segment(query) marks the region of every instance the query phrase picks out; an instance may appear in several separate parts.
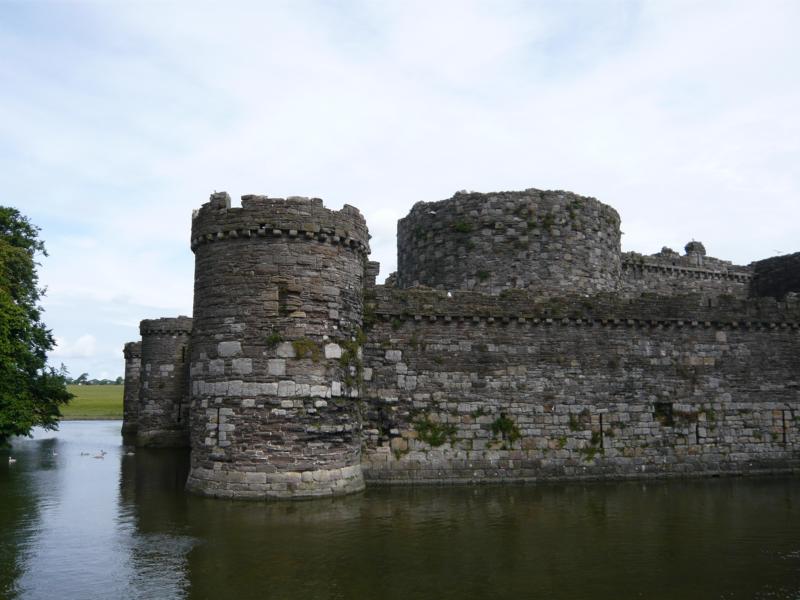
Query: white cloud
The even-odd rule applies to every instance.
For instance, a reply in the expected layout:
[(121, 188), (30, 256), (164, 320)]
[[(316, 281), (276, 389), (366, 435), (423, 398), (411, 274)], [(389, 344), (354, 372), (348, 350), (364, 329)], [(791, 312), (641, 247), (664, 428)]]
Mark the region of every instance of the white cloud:
[(41, 225), (50, 253), (40, 273), (48, 289), (45, 319), (57, 333), (73, 340), (92, 330), (103, 369), (121, 373), (121, 344), (136, 337), (138, 319), (190, 312), (193, 258), (188, 247), (190, 213), (213, 192), (318, 195), (333, 209), (347, 202), (363, 210), (372, 233), (373, 259), (381, 261), (383, 277), (395, 268), (395, 223), (416, 201), (443, 199), (459, 189), (486, 191), (534, 187), (569, 189), (614, 205), (623, 217), (624, 249), (654, 252), (666, 244), (679, 249), (691, 238), (703, 239), (711, 255), (741, 263), (797, 248), (797, 225), (800, 217), (800, 55), (800, 5), (793, 1), (553, 2), (283, 2), (0, 5), (10, 18), (0, 22), (0, 181), (6, 197)]
[(84, 334), (76, 339), (72, 342), (64, 338), (55, 337), (56, 345), (49, 357), (61, 360), (77, 358), (90, 358), (95, 356), (97, 343), (96, 338), (90, 334)]

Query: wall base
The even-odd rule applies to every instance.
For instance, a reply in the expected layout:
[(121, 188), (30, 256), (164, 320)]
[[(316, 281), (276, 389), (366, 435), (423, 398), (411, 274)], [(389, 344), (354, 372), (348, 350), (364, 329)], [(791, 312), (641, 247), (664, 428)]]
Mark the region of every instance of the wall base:
[(163, 429), (165, 430), (138, 431), (136, 437), (136, 446), (140, 447), (163, 448), (180, 448), (189, 447), (189, 435), (187, 431), (183, 430), (175, 430)]
[(222, 498), (260, 500), (283, 499), (305, 499), (345, 495), (362, 491), (365, 485), (360, 464), (341, 468), (299, 472), (267, 473), (218, 470), (214, 469), (192, 468), (186, 486), (188, 491), (199, 495)]

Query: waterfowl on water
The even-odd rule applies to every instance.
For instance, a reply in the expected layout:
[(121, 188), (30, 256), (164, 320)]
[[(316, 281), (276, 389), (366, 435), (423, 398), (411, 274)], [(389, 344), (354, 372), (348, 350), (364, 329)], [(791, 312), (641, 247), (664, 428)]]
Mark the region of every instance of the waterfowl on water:
[(15, 458), (11, 457), (9, 457), (8, 462), (10, 464), (14, 464), (18, 461)]

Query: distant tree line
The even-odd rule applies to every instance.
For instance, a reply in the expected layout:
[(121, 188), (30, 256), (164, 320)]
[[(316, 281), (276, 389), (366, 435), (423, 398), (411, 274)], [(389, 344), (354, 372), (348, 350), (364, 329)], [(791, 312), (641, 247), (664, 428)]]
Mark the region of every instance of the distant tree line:
[(122, 385), (124, 381), (122, 375), (113, 380), (109, 379), (89, 379), (88, 373), (83, 373), (76, 378), (66, 377), (66, 383), (74, 385)]

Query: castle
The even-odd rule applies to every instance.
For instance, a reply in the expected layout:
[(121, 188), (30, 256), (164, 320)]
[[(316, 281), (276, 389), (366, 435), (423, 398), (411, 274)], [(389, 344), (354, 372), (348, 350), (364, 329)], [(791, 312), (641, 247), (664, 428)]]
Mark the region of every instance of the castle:
[(369, 233), (361, 213), (351, 206), (329, 211), (318, 198), (243, 196), (241, 207), (231, 208), (227, 193), (215, 193), (192, 217), (191, 247), (195, 255), (194, 316), (141, 321), (141, 341), (126, 344), (124, 435), (142, 445), (191, 446), (190, 492), (226, 498), (301, 498), (354, 493), (373, 483), (464, 483), (625, 478), (798, 471), (800, 460), (800, 253), (739, 266), (707, 256), (701, 242), (689, 242), (684, 256), (667, 248), (652, 256), (620, 252), (620, 218), (614, 209), (596, 200), (566, 192), (530, 190), (484, 194), (461, 192), (442, 202), (418, 202), (398, 225), (398, 270), (381, 285), (375, 283), (379, 265), (369, 261)]

